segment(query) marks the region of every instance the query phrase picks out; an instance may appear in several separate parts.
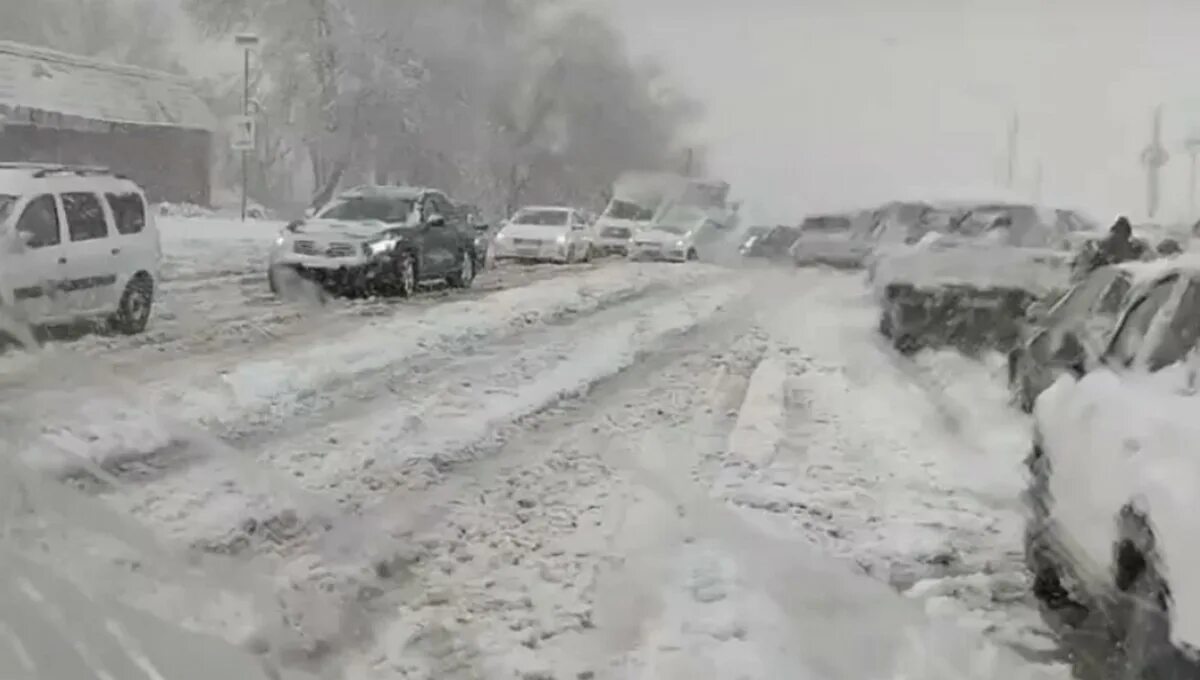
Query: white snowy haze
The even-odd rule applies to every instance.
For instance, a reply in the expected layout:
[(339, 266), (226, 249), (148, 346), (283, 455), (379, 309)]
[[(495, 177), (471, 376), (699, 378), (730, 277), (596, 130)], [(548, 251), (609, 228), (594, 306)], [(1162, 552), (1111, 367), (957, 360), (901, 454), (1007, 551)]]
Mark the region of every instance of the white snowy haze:
[(928, 187), (941, 188), (1004, 183), (1008, 123), (1015, 111), (1020, 114), (1017, 190), (1033, 197), (1038, 159), (1043, 165), (1042, 197), (1088, 209), (1103, 221), (1120, 212), (1145, 213), (1145, 175), (1138, 158), (1149, 139), (1154, 106), (1163, 104), (1163, 142), (1173, 158), (1163, 171), (1162, 218), (1186, 217), (1188, 164), (1181, 142), (1200, 122), (1199, 40), (1200, 4), (1186, 0), (745, 0), (597, 0), (611, 3), (636, 52), (662, 58), (683, 86), (707, 105), (711, 163), (770, 214), (789, 218), (799, 211), (835, 208)]

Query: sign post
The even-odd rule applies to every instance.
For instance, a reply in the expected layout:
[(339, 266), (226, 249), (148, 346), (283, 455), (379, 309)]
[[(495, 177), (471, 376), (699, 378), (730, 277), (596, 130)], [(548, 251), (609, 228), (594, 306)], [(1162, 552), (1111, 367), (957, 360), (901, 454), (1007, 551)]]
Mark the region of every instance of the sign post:
[[(248, 161), (248, 153), (256, 148), (254, 120), (250, 116), (250, 51), (259, 45), (259, 39), (257, 35), (247, 33), (235, 35), (235, 44), (244, 50), (243, 110), (243, 114), (240, 120), (235, 121), (234, 144), (234, 150), (240, 150), (242, 157), (242, 177), (241, 220), (245, 222), (247, 209)], [(247, 136), (238, 137), (243, 134)]]

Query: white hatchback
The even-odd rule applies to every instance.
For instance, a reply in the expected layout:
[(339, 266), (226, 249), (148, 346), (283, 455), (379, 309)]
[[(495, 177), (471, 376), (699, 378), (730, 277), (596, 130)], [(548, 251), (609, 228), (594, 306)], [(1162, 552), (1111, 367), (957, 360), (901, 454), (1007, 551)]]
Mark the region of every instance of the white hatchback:
[(66, 324), (86, 320), (100, 320), (118, 332), (134, 334), (144, 331), (150, 316), (161, 257), (160, 238), (142, 190), (135, 182), (104, 169), (17, 163), (0, 163), (0, 321), (5, 323), (0, 332), (27, 343), (29, 327)]
[(495, 238), (495, 258), (501, 260), (549, 261), (563, 263), (590, 261), (594, 252), (594, 236), (588, 216), (581, 211), (567, 207), (526, 207), (518, 211), (503, 227)]

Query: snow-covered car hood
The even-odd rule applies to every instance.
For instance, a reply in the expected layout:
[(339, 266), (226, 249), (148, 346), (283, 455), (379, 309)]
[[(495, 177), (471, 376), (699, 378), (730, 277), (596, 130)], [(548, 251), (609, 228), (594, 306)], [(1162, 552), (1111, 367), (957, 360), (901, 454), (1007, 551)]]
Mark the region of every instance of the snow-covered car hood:
[(566, 226), (552, 226), (521, 224), (510, 223), (499, 232), (506, 238), (514, 238), (544, 240), (552, 241), (569, 233)]
[(316, 219), (311, 219), (295, 227), (294, 233), (298, 235), (312, 235), (330, 237), (346, 238), (354, 240), (365, 240), (379, 235), (385, 231), (394, 231), (398, 229), (406, 229), (405, 225), (389, 224), (379, 220), (361, 221), (351, 221)]
[(812, 232), (807, 234), (802, 233), (792, 245), (792, 249), (794, 253), (806, 251), (822, 252), (826, 251), (835, 252), (866, 252), (872, 248), (872, 244), (868, 241), (855, 234), (847, 232)]
[(879, 292), (892, 283), (905, 283), (918, 287), (934, 287), (957, 284), (984, 288), (1016, 288), (1030, 291), (1040, 296), (1059, 290), (1064, 290), (1069, 286), (1071, 257), (1069, 253), (1047, 249), (1002, 247), (983, 244), (963, 244), (953, 247), (917, 247), (891, 252), (873, 262), (873, 282)]
[(647, 229), (634, 235), (634, 242), (640, 244), (644, 243), (648, 244), (671, 245), (681, 241), (686, 243), (691, 241), (691, 233), (677, 234), (657, 229)]

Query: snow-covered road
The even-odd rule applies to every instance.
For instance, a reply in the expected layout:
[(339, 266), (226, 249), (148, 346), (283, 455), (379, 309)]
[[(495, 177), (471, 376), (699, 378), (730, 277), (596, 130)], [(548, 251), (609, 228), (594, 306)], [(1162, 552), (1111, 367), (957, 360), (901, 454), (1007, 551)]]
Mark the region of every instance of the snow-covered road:
[(92, 501), (148, 530), (158, 542), (188, 551), (191, 566), (232, 576), (207, 585), (223, 597), (185, 598), (170, 578), (119, 563), (104, 570), (103, 587), (137, 606), (307, 669), (349, 678), (1010, 678), (1061, 677), (1061, 668), (1020, 660), (1052, 649), (1024, 600), (1017, 497), (1027, 424), (1008, 407), (994, 367), (943, 354), (902, 361), (874, 339), (874, 314), (858, 277), (821, 271), (739, 271), (700, 265), (605, 263), (583, 267), (515, 267), (489, 272), (472, 292), (431, 292), (411, 303), (337, 303), (322, 309), (269, 299), (260, 269), (274, 226), (211, 225), (211, 234), (183, 221), (167, 229), (168, 281), (152, 331), (142, 339), (85, 338), (30, 355), (0, 356), (0, 420), (9, 454), (80, 489)]

